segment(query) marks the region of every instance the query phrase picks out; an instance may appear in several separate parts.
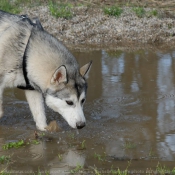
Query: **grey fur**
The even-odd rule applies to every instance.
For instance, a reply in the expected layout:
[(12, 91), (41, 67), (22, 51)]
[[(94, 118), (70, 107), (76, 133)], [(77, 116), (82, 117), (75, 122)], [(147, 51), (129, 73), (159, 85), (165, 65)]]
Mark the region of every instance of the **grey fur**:
[[(10, 87), (25, 86), (26, 84), (23, 73), (23, 56), (26, 49), (26, 65), (27, 76), (31, 85), (35, 88), (35, 96), (38, 96), (36, 104), (37, 109), (37, 102), (41, 109), (43, 109), (42, 98), (40, 101), (40, 96), (37, 92), (41, 93), (46, 99), (48, 95), (61, 99), (69, 98), (72, 94), (76, 94), (78, 100), (83, 92), (86, 94), (87, 85), (85, 76), (81, 74), (79, 66), (75, 58), (61, 42), (44, 30), (40, 22), (37, 18), (29, 19), (27, 15), (17, 16), (19, 15), (14, 15), (1, 11), (0, 12), (0, 105), (2, 104), (2, 95), (4, 87)], [(45, 118), (43, 110), (41, 116), (35, 116), (35, 109), (32, 109), (31, 98), (32, 92), (26, 91), (27, 98), (33, 115), (37, 125), (40, 130), (44, 130), (46, 123)], [(58, 76), (56, 77), (61, 78), (64, 76), (55, 75), (54, 73), (59, 67), (64, 65), (66, 69), (66, 82), (58, 83), (60, 82), (51, 83), (51, 78), (54, 80), (53, 76)], [(88, 72), (91, 65), (90, 63), (87, 70), (82, 72)], [(0, 115), (2, 115), (2, 107), (0, 106)], [(43, 115), (43, 122), (39, 123), (42, 118)]]

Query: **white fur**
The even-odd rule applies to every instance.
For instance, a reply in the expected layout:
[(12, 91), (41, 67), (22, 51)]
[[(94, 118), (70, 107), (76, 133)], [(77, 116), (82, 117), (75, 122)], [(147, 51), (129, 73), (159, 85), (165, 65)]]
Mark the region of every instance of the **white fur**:
[(45, 128), (47, 127), (45, 114), (44, 107), (43, 99), (42, 94), (36, 91), (34, 91), (26, 90), (25, 92), (27, 100), (29, 104), (34, 120), (36, 123), (37, 128), (42, 131), (43, 131), (47, 130)]
[[(46, 96), (46, 102), (47, 106), (54, 110), (56, 112), (60, 113), (63, 117), (68, 123), (72, 128), (76, 128), (76, 123), (81, 122), (86, 122), (83, 111), (83, 104), (81, 104), (81, 101), (84, 97), (85, 99), (85, 93), (83, 92), (78, 100), (76, 95), (71, 95), (71, 97), (69, 99), (60, 99), (53, 96), (49, 95)], [(73, 101), (74, 105), (71, 106), (66, 103), (66, 100), (69, 101)]]

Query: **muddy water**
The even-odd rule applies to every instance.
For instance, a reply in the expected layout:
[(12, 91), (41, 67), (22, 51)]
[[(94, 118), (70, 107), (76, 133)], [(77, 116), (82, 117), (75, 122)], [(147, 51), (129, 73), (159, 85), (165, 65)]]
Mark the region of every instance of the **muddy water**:
[(78, 51), (73, 52), (81, 66), (90, 60), (93, 60), (93, 66), (90, 75), (89, 81), (88, 97), (84, 109), (87, 120), (87, 126), (78, 132), (69, 128), (66, 122), (57, 114), (48, 109), (46, 110), (48, 121), (56, 120), (62, 129), (59, 133), (45, 133), (37, 132), (40, 135), (39, 144), (30, 144), (17, 149), (13, 148), (8, 150), (3, 150), (2, 146), (6, 143), (22, 139), (29, 142), (35, 138), (35, 124), (31, 116), (27, 102), (22, 91), (17, 89), (9, 89), (4, 92), (4, 116), (0, 121), (0, 156), (5, 155), (10, 157), (10, 161), (0, 165), (0, 170), (3, 170), (19, 174), (19, 170), (23, 174), (30, 174), (38, 171), (43, 172), (45, 171), (51, 174), (68, 174), (78, 166), (83, 166), (83, 174), (95, 174), (95, 168), (101, 173), (111, 174), (109, 172), (116, 169), (124, 170), (128, 167), (128, 171), (139, 174), (144, 173), (149, 170), (155, 170), (158, 163), (171, 169), (175, 166), (174, 162), (175, 160), (175, 50), (161, 51), (152, 51), (140, 50), (132, 52), (127, 52), (119, 51), (113, 52), (103, 50), (99, 51), (88, 51), (84, 52)]

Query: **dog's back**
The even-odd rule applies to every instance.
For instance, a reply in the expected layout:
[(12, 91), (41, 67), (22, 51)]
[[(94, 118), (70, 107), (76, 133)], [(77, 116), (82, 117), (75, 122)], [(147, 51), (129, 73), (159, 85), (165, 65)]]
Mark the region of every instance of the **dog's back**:
[[(16, 79), (17, 76), (20, 78), (18, 75), (22, 75), (22, 69), (20, 69), (22, 62), (22, 58), (24, 54), (25, 49), (29, 39), (30, 38), (28, 50), (27, 54), (28, 58), (27, 62), (28, 66), (29, 77), (35, 77), (36, 79), (34, 82), (39, 80), (39, 77), (46, 76), (43, 81), (45, 87), (48, 80), (52, 75), (54, 70), (60, 65), (66, 65), (68, 73), (72, 79), (75, 79), (76, 72), (79, 68), (77, 62), (71, 53), (67, 49), (66, 47), (61, 44), (58, 40), (51, 35), (44, 31), (41, 25), (35, 20), (36, 23), (30, 24), (33, 22), (29, 18), (25, 18), (25, 16), (20, 16), (14, 15), (0, 11), (0, 63), (2, 68), (4, 68), (0, 70), (0, 75), (5, 75), (9, 77), (6, 80), (10, 78), (10, 80)], [(11, 71), (13, 76), (15, 75), (16, 77), (8, 76)], [(15, 86), (15, 81), (11, 86)], [(29, 71), (34, 70), (36, 71)], [(35, 76), (38, 75), (38, 77)]]
[(11, 15), (11, 14), (0, 11), (0, 74), (1, 82), (2, 84), (2, 79), (4, 80), (3, 83), (5, 87), (8, 82), (8, 86), (16, 86), (17, 84), (17, 80), (22, 81), (23, 77), (21, 77), (22, 73), (22, 68), (21, 70), (22, 64), (22, 59), (27, 42), (30, 35), (31, 30), (32, 26), (27, 22), (23, 21), (23, 19), (21, 16)]

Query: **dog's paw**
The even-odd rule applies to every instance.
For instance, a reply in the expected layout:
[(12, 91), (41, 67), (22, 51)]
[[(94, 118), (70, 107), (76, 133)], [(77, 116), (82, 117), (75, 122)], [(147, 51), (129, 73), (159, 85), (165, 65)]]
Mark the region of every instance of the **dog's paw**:
[(46, 130), (47, 126), (48, 125), (36, 125), (37, 129), (41, 131), (47, 131), (47, 128)]

